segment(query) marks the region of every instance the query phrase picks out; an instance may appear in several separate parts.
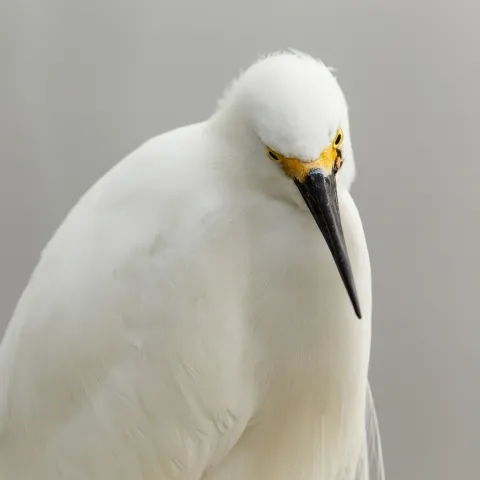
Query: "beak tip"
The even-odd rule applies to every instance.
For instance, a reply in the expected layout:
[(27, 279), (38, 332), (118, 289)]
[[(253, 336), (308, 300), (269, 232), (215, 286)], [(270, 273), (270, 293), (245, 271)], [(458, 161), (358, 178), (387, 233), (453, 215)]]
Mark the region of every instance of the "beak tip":
[(352, 280), (352, 281), (347, 283), (345, 286), (346, 286), (348, 294), (349, 297), (354, 311), (358, 319), (361, 320), (362, 318), (362, 314), (358, 297), (354, 286), (353, 279)]
[(358, 304), (354, 306), (355, 312), (358, 319), (361, 320), (362, 318), (362, 314), (360, 308), (360, 307)]

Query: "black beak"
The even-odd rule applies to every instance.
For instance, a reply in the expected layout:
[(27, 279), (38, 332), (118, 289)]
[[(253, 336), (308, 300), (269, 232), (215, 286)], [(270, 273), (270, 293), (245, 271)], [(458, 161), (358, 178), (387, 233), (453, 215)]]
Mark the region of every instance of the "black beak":
[(312, 169), (303, 182), (295, 180), (297, 186), (323, 235), (333, 257), (350, 299), (356, 314), (359, 319), (361, 318), (361, 312), (356, 290), (341, 223), (338, 203), (335, 174), (327, 175), (322, 169)]

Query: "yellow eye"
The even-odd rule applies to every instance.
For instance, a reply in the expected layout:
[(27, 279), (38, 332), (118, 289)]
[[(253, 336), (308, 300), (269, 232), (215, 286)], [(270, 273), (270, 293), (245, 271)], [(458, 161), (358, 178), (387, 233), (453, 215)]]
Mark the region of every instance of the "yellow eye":
[(277, 154), (273, 151), (271, 149), (267, 148), (267, 151), (269, 156), (272, 160), (276, 162), (280, 162), (280, 158), (278, 154)]
[(333, 143), (334, 148), (339, 148), (342, 144), (344, 139), (344, 135), (342, 130), (339, 128), (336, 133)]

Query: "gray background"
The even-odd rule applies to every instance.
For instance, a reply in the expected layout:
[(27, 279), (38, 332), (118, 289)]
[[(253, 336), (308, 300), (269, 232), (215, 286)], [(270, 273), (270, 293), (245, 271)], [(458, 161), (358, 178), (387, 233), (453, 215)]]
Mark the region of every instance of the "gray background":
[(242, 1), (134, 1), (0, 0), (0, 228), (0, 331), (5, 326), (41, 250), (72, 205), (96, 179), (141, 142), (162, 131), (208, 117), (226, 83), (261, 53), (290, 46), (312, 53), (338, 69), (338, 77), (349, 101), (359, 175), (353, 192), (363, 218), (371, 253), (374, 277), (374, 328), (371, 374), (382, 430), (388, 478), (409, 480), (478, 478), (480, 407), (478, 290), (480, 202), (477, 191), (480, 167), (476, 152), (479, 137), (480, 35), (478, 31), (480, 7), (476, 0), (396, 1)]

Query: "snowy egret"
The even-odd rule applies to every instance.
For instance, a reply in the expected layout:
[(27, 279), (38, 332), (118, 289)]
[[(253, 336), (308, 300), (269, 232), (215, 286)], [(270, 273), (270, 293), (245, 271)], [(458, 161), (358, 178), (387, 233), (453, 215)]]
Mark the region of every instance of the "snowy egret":
[(371, 326), (371, 282), (369, 258), (360, 218), (349, 191), (355, 172), (346, 102), (336, 79), (322, 62), (294, 50), (270, 55), (256, 62), (227, 89), (211, 119), (154, 137), (134, 151), (95, 184), (75, 206), (46, 247), (15, 310), (0, 349), (0, 478), (11, 480), (174, 480), (333, 480), (368, 479), (373, 458), (380, 479), (383, 473), (378, 430), (368, 379)]

